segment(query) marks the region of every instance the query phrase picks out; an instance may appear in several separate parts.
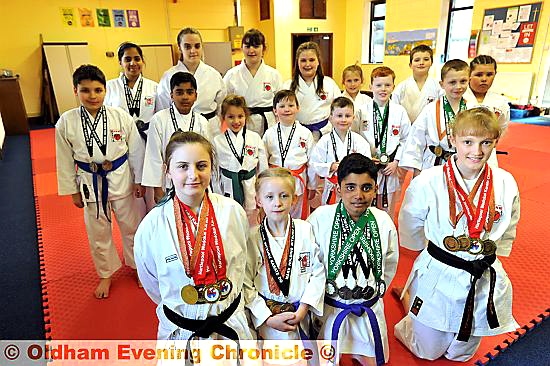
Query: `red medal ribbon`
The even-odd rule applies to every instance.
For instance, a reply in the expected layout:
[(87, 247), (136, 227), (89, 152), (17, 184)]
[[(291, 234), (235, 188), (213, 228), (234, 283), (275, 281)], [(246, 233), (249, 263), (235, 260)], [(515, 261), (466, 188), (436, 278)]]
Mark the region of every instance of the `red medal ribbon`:
[[(454, 228), (462, 214), (456, 215), (456, 204), (455, 193), (458, 198), (462, 208), (463, 212), (467, 219), (469, 236), (472, 238), (479, 238), (484, 227), (487, 231), (491, 230), (494, 219), (494, 199), (492, 169), (486, 164), (483, 172), (477, 180), (471, 193), (467, 194), (462, 187), (458, 184), (451, 159), (445, 163), (444, 168), (445, 178), (448, 185), (450, 217)], [(479, 189), (481, 190), (477, 208), (473, 203), (476, 194)]]

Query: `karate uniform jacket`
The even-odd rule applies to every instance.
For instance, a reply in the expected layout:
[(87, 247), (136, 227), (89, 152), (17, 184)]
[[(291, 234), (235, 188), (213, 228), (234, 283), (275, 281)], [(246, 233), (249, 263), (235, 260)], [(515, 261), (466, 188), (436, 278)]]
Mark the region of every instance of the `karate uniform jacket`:
[[(252, 210), (256, 208), (256, 189), (255, 191), (256, 176), (262, 171), (268, 168), (267, 157), (264, 144), (260, 136), (254, 131), (247, 130), (245, 134), (245, 141), (243, 141), (243, 129), (236, 136), (232, 131), (228, 129), (228, 134), (238, 155), (240, 156), (244, 142), (244, 156), (242, 165), (233, 154), (227, 141), (225, 134), (218, 135), (214, 139), (213, 144), (215, 148), (219, 167), (234, 172), (238, 172), (242, 170), (250, 171), (256, 168), (256, 175), (249, 179), (242, 181), (244, 196), (244, 208), (247, 210)], [(233, 198), (233, 188), (231, 179), (223, 175), (221, 170), (212, 183), (214, 192)]]
[[(439, 140), (436, 117), (436, 110), (437, 102), (433, 101), (426, 106), (412, 125), (403, 150), (399, 166), (414, 169), (423, 170), (434, 166), (436, 157), (429, 149), (429, 146), (440, 146), (446, 151), (455, 151), (454, 147), (451, 148), (446, 133), (441, 141)], [(441, 131), (445, 131), (445, 121), (443, 105), (443, 100), (441, 100), (440, 107), (440, 125)]]
[[(134, 121), (141, 120), (146, 123), (149, 123), (155, 112), (155, 108), (158, 83), (155, 82), (140, 75), (131, 91), (131, 93), (133, 99), (136, 95), (140, 81), (143, 80), (143, 83), (140, 102), (140, 111), (139, 116), (132, 116)], [(106, 95), (104, 104), (110, 106), (119, 107), (129, 113), (129, 110), (127, 104), (123, 78), (126, 76), (122, 73), (118, 78), (107, 81), (106, 90)]]
[(356, 131), (353, 126), (358, 126), (361, 122), (361, 109), (363, 106), (372, 102), (372, 98), (365, 94), (359, 92), (356, 96), (354, 100), (345, 89), (341, 95), (353, 101), (354, 105), (354, 122), (352, 128), (354, 131), (359, 133), (359, 129)]
[[(79, 168), (75, 168), (75, 160), (89, 163), (94, 162), (100, 164), (107, 160), (112, 161), (128, 153), (128, 160), (117, 169), (107, 174), (108, 188), (108, 200), (120, 199), (132, 194), (134, 183), (140, 183), (142, 178), (143, 158), (144, 154), (142, 140), (130, 115), (120, 108), (105, 106), (107, 117), (107, 144), (105, 157), (94, 139), (93, 142), (93, 157), (89, 156), (84, 135), (80, 107), (69, 110), (62, 114), (56, 124), (55, 138), (56, 142), (56, 156), (58, 191), (59, 195), (69, 195), (81, 192), (83, 200), (89, 202), (97, 202), (93, 189), (93, 175)], [(94, 130), (102, 141), (103, 131), (103, 123), (101, 119)], [(98, 199), (101, 200), (101, 178), (98, 176)], [(86, 199), (84, 185), (86, 185), (89, 195)], [(92, 123), (95, 119), (86, 111)]]
[(413, 76), (411, 76), (406, 79), (397, 85), (392, 94), (392, 101), (403, 106), (407, 112), (410, 122), (414, 123), (424, 107), (444, 94), (437, 80), (430, 77), (427, 78), (423, 86), (420, 90)]
[[(213, 206), (222, 240), (226, 262), (227, 278), (232, 282), (233, 288), (227, 299), (211, 303), (190, 305), (183, 302), (180, 292), (185, 285), (194, 285), (193, 279), (188, 277), (181, 259), (181, 254), (174, 213), (173, 199), (155, 208), (143, 219), (136, 233), (134, 250), (137, 269), (140, 280), (149, 297), (158, 305), (156, 311), (159, 320), (158, 339), (163, 340), (169, 339), (172, 333), (179, 328), (165, 317), (163, 304), (181, 316), (192, 319), (204, 319), (208, 316), (215, 316), (230, 306), (242, 290), (245, 273), (247, 249), (248, 223), (244, 210), (234, 200), (215, 194), (209, 194)], [(252, 335), (248, 326), (244, 309), (244, 298), (242, 297), (236, 312), (224, 323), (237, 332), (240, 339), (251, 339)], [(180, 338), (186, 339), (191, 335), (191, 331), (181, 330)], [(219, 334), (213, 334), (209, 339), (220, 339)]]
[[(253, 227), (248, 243), (247, 281), (250, 287), (251, 292), (245, 291), (247, 295), (247, 303), (246, 307), (250, 310), (252, 322), (255, 328), (259, 328), (259, 335), (264, 339), (299, 340), (300, 336), (298, 330), (290, 332), (281, 332), (263, 324), (272, 314), (261, 295), (266, 298), (280, 302), (289, 303), (299, 302), (310, 305), (310, 311), (318, 316), (322, 316), (325, 281), (325, 270), (320, 258), (319, 247), (316, 242), (310, 223), (297, 219), (292, 219), (295, 226), (295, 238), (294, 251), (288, 297), (281, 293), (277, 295), (270, 292), (267, 274), (269, 270), (269, 264), (264, 261), (264, 249), (260, 232), (259, 226)], [(265, 225), (271, 251), (276, 264), (280, 265), (286, 239), (291, 226), (288, 223), (282, 243), (276, 241), (270, 232), (264, 219)], [(303, 331), (308, 332), (308, 316), (306, 316), (301, 324)]]
[[(300, 169), (303, 165), (308, 163), (309, 158), (311, 155), (314, 143), (312, 133), (307, 128), (303, 126), (297, 121), (295, 121), (296, 128), (285, 159), (284, 167), (293, 170)], [(266, 131), (263, 137), (263, 141), (265, 146), (269, 165), (273, 165), (282, 167), (281, 153), (278, 140), (277, 125), (281, 125), (282, 144), (285, 149), (292, 127), (288, 127), (278, 123)], [(315, 173), (312, 169), (307, 168), (300, 175), (304, 181), (307, 189), (315, 189), (317, 185)], [(296, 183), (296, 195), (300, 196), (304, 194), (304, 190), (298, 178), (295, 177)]]
[[(249, 108), (258, 107), (268, 107), (272, 109), (274, 95), (282, 88), (282, 77), (279, 71), (268, 65), (262, 60), (261, 64), (254, 76), (250, 73), (243, 60), (240, 64), (228, 70), (223, 79), (227, 89), (227, 94), (233, 94), (240, 95), (244, 97)], [(261, 115), (257, 114), (252, 114), (247, 123), (247, 128), (259, 133), (263, 133), (263, 119)], [(269, 127), (275, 124), (275, 117), (272, 111), (264, 113), (266, 117)]]
[[(197, 82), (197, 99), (194, 105), (194, 110), (199, 113), (209, 113), (213, 111), (217, 112), (222, 102), (226, 95), (226, 90), (225, 85), (220, 74), (217, 70), (201, 61), (199, 65), (193, 74)], [(157, 111), (169, 107), (171, 103), (170, 91), (170, 78), (177, 72), (190, 72), (180, 59), (177, 64), (165, 72), (161, 78), (157, 92)]]
[[(351, 314), (343, 320), (339, 333), (338, 352), (358, 354), (374, 356), (374, 344), (369, 320), (366, 313), (359, 317)], [(396, 272), (399, 253), (398, 249), (397, 231), (389, 215), (385, 212), (374, 207), (369, 207), (376, 220), (380, 235), (382, 250), (382, 277), (388, 289)], [(338, 204), (319, 206), (309, 217), (307, 221), (312, 225), (315, 237), (320, 247), (321, 257), (328, 275), (328, 264), (330, 241), (335, 213)], [(367, 279), (358, 263), (356, 271), (357, 279), (356, 282), (350, 272), (346, 282), (341, 269), (336, 278), (336, 283), (338, 287), (346, 286), (352, 290), (356, 285), (363, 287), (368, 285), (376, 289), (376, 284), (371, 270)], [(384, 301), (381, 297), (371, 308), (375, 314), (379, 325), (386, 361), (389, 356), (387, 330), (384, 312)], [(319, 339), (331, 339), (332, 326), (341, 309), (325, 305), (322, 319), (323, 325), (319, 334)], [(336, 295), (335, 300), (346, 304), (361, 303), (366, 300), (356, 299), (345, 300)], [(367, 264), (367, 254), (363, 251), (363, 257)]]
[[(402, 157), (404, 147), (411, 128), (407, 113), (403, 107), (388, 100), (389, 109), (388, 114), (388, 125), (386, 131), (387, 140), (386, 145), (386, 154), (390, 155), (395, 152), (394, 160), (400, 161)], [(361, 135), (369, 142), (372, 157), (378, 157), (381, 155), (380, 144), (377, 148), (375, 145), (374, 118), (374, 106), (375, 100), (364, 106), (361, 111), (362, 127)], [(401, 190), (397, 171), (393, 174), (385, 177), (380, 169), (377, 177), (378, 193), (382, 194), (385, 184), (387, 187), (387, 192), (390, 193)], [(380, 108), (382, 116), (385, 109)]]
[[(147, 141), (145, 153), (143, 181), (143, 185), (150, 187), (167, 187), (172, 185), (170, 184), (166, 185), (162, 165), (165, 159), (165, 151), (171, 136), (175, 131), (170, 112), (170, 107), (156, 113), (151, 120), (149, 128), (147, 132)], [(193, 114), (195, 119), (192, 131), (201, 135), (210, 141), (210, 136), (208, 130), (208, 122), (202, 115), (193, 109), (188, 115), (181, 115), (174, 105), (174, 114), (177, 122), (178, 128), (184, 131), (189, 131), (191, 120)]]
[(334, 140), (336, 145), (336, 152), (340, 162), (348, 153), (348, 139), (351, 139), (351, 143), (349, 153), (359, 153), (371, 158), (371, 149), (367, 141), (360, 135), (350, 130), (349, 129), (343, 141), (340, 138), (334, 129), (330, 133), (323, 135), (314, 147), (309, 162), (309, 168), (313, 170), (317, 175), (324, 178), (324, 187), (322, 195), (322, 204), (325, 204), (331, 190), (334, 185), (327, 178), (332, 177), (336, 172), (330, 173), (330, 167), (336, 160), (332, 143), (331, 135), (334, 136)]
[[(322, 121), (328, 118), (330, 114), (330, 106), (333, 100), (341, 95), (341, 91), (335, 81), (328, 76), (324, 76), (323, 83), (323, 89), (324, 93), (320, 96), (316, 94), (317, 80), (317, 76), (309, 87), (306, 82), (300, 77), (295, 93), (298, 100), (300, 109), (296, 116), (297, 120), (304, 125), (311, 125)], [(329, 123), (321, 129), (322, 134), (328, 133), (332, 128), (332, 124)], [(292, 80), (287, 80), (283, 85), (283, 89), (290, 89)]]
[[(469, 235), (465, 214), (460, 218), (454, 230), (449, 219), (449, 201), (443, 167), (437, 166), (421, 172), (419, 176), (412, 180), (406, 192), (399, 215), (399, 234), (400, 242), (403, 247), (421, 252), (414, 263), (407, 284), (410, 290), (411, 302), (417, 297), (423, 301), (417, 315), (409, 313), (412, 318), (431, 328), (446, 332), (458, 333), (471, 281), (470, 273), (447, 265), (434, 258), (425, 250), (427, 239), (443, 250), (447, 251), (442, 240), (447, 236)], [(489, 290), (490, 273), (487, 269), (477, 282), (473, 317), (472, 335), (477, 336), (495, 335), (515, 330), (518, 326), (512, 315), (512, 288), (511, 283), (498, 257), (492, 266), (496, 272), (496, 283), (493, 297), (500, 326), (491, 330), (488, 324), (486, 315)], [(518, 187), (512, 175), (499, 168), (492, 168), (496, 215), (496, 219), (490, 232), (482, 231), (481, 238), (494, 240), (497, 247), (496, 256), (509, 256), (516, 236), (516, 228), (520, 214)], [(458, 184), (469, 194), (477, 178), (466, 182), (459, 174), (455, 174)], [(481, 259), (484, 255), (473, 255), (463, 251), (451, 253), (467, 261)], [(457, 214), (463, 210), (457, 198), (456, 205)], [(479, 204), (479, 192), (474, 200), (474, 206)], [(454, 170), (458, 171), (453, 157)]]

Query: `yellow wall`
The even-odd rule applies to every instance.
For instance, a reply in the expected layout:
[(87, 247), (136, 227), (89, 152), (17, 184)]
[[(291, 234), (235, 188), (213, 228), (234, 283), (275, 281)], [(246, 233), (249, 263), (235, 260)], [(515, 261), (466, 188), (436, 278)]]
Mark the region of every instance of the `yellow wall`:
[[(117, 57), (109, 58), (104, 54), (108, 51), (115, 52), (120, 43), (127, 40), (142, 44), (175, 44), (177, 34), (182, 27), (193, 26), (201, 31), (204, 42), (229, 41), (227, 27), (235, 25), (233, 5), (233, 0), (218, 0), (194, 1), (192, 8), (187, 1), (180, 0), (175, 3), (171, 0), (85, 0), (81, 1), (69, 0), (51, 0), (40, 2), (28, 0), (0, 1), (0, 12), (3, 16), (0, 25), (0, 68), (10, 69), (20, 75), (20, 83), (28, 116), (36, 116), (40, 114), (41, 53), (40, 42), (40, 33), (46, 42), (89, 42), (91, 62), (102, 69), (108, 79), (116, 76), (120, 72)], [(88, 7), (95, 13), (95, 8), (122, 9), (135, 9), (139, 11), (141, 28), (131, 28), (97, 27), (97, 19), (94, 14), (95, 28), (84, 28), (79, 25), (73, 28), (62, 25), (60, 11), (60, 7), (73, 7), (78, 16), (78, 7)], [(254, 0), (241, 0), (242, 14), (242, 24), (246, 29), (258, 26), (259, 12), (258, 2)], [(240, 51), (235, 53), (234, 59), (239, 59), (243, 56)]]

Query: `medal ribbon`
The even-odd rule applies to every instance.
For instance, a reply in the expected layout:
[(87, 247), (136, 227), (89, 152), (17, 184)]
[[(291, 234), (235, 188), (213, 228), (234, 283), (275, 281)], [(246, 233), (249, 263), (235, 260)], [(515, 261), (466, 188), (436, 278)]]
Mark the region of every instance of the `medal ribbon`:
[[(293, 220), (289, 217), (290, 225), (290, 229), (287, 235), (286, 242), (279, 266), (277, 264), (271, 251), (266, 226), (267, 219), (262, 222), (259, 229), (263, 246), (264, 261), (269, 265), (267, 273), (268, 277), (269, 288), (272, 293), (279, 295), (281, 291), (284, 296), (288, 296), (290, 283), (290, 279), (293, 261), (295, 238), (295, 228)], [(282, 274), (284, 271), (284, 277)]]
[[(107, 139), (107, 116), (106, 111), (104, 106), (101, 107), (96, 115), (93, 124), (86, 109), (81, 105), (80, 112), (83, 132), (89, 156), (92, 157), (93, 155), (93, 140), (95, 140), (100, 149), (104, 156), (106, 155)], [(97, 134), (96, 129), (99, 123), (100, 118), (102, 120), (102, 124), (103, 130), (102, 141)]]
[(289, 150), (290, 146), (296, 127), (296, 123), (294, 122), (291, 129), (286, 145), (283, 150), (283, 148), (282, 135), (280, 121), (277, 125), (277, 128), (278, 142), (281, 155), (281, 167), (284, 167), (284, 163)]
[[(438, 133), (439, 141), (442, 141), (443, 137), (447, 136), (447, 140), (450, 148), (451, 146), (449, 138), (451, 134), (451, 123), (454, 122), (455, 114), (446, 96), (442, 96), (445, 124), (445, 131), (441, 131), (440, 118), (440, 111), (441, 99), (438, 99), (436, 103), (436, 122)], [(467, 109), (465, 101), (462, 97), (459, 103), (459, 112)]]
[[(369, 209), (362, 215), (356, 223), (354, 223), (340, 201), (337, 207), (333, 223), (333, 227), (330, 242), (329, 249), (328, 268), (327, 279), (334, 281), (355, 245), (359, 242), (367, 254), (368, 259), (374, 265), (373, 272), (374, 276), (377, 281), (382, 277), (382, 257), (380, 236), (377, 224), (373, 214)], [(342, 214), (345, 220), (352, 226), (351, 233), (345, 240), (341, 248), (338, 250), (340, 235), (341, 237), (341, 227), (340, 222)], [(365, 236), (364, 229), (368, 225), (367, 233)]]
[[(240, 157), (238, 154), (229, 134), (229, 129), (224, 132), (225, 137), (227, 141), (231, 151), (234, 157), (238, 160), (241, 165), (242, 166), (244, 159), (246, 140), (245, 141), (246, 126), (244, 126), (242, 132), (243, 130), (243, 143), (241, 152)], [(238, 136), (238, 134), (235, 134), (236, 139)]]
[[(476, 182), (473, 191), (468, 195), (458, 183), (456, 177), (451, 161), (449, 160), (444, 166), (445, 177), (448, 187), (450, 215), (453, 227), (455, 227), (461, 215), (455, 216), (456, 206), (455, 193), (458, 198), (465, 216), (467, 220), (469, 236), (473, 238), (479, 238), (484, 227), (487, 231), (491, 230), (494, 220), (494, 198), (492, 172), (489, 166), (486, 163), (484, 171), (480, 176)], [(472, 203), (479, 188), (481, 191), (477, 207)]]
[[(339, 162), (339, 157), (338, 159), (337, 151), (336, 142), (334, 134), (335, 134), (334, 129), (330, 132), (330, 135), (333, 149), (334, 157), (336, 162)], [(347, 135), (347, 145), (346, 156), (350, 154), (349, 153), (351, 149), (351, 135), (348, 130)]]
[[(172, 103), (170, 107), (170, 114), (174, 129), (174, 132), (180, 131), (182, 130), (178, 127), (178, 123), (175, 114), (174, 108), (174, 104)], [(191, 112), (191, 119), (188, 132), (189, 131), (193, 131), (195, 116), (194, 112)]]
[(382, 116), (378, 106), (373, 100), (373, 110), (375, 123), (374, 124), (375, 146), (377, 149), (380, 145), (380, 154), (386, 154), (387, 138), (388, 121), (389, 113), (389, 101), (384, 108), (384, 115)]
[(143, 79), (140, 74), (139, 79), (137, 90), (134, 98), (132, 98), (132, 93), (130, 88), (128, 84), (128, 80), (126, 76), (122, 74), (122, 78), (125, 91), (126, 102), (129, 112), (131, 116), (139, 117), (140, 111), (140, 106), (141, 98), (143, 83)]

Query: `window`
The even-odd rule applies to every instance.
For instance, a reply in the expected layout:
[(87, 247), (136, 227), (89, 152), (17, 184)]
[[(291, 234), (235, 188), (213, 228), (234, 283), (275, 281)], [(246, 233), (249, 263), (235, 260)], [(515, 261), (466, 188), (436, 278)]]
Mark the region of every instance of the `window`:
[(299, 0), (300, 15), (300, 19), (326, 19), (326, 0)]
[(261, 0), (259, 1), (260, 9), (260, 20), (269, 20), (270, 18), (270, 0)]
[(457, 59), (468, 60), (468, 52), (469, 40), (471, 32), (471, 25), (472, 21), (474, 0), (450, 0), (449, 7), (449, 12), (444, 55), (446, 60)]
[(385, 47), (384, 43), (385, 29), (385, 22), (386, 4), (385, 0), (375, 0), (365, 4), (366, 9), (365, 10), (369, 15), (366, 19), (370, 19), (368, 33), (368, 38), (365, 33), (363, 39), (368, 40), (368, 44), (363, 44), (363, 56), (363, 63), (382, 63), (383, 61)]

